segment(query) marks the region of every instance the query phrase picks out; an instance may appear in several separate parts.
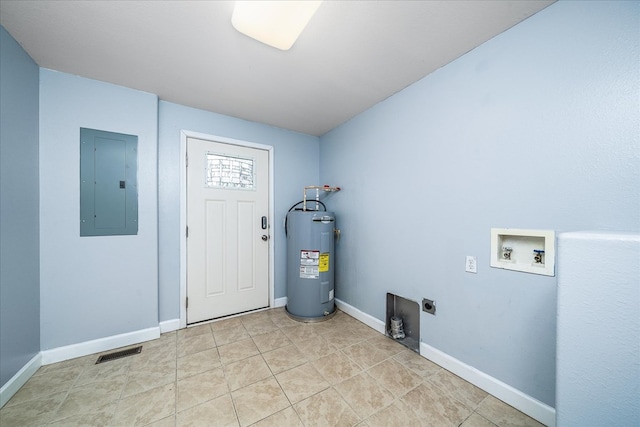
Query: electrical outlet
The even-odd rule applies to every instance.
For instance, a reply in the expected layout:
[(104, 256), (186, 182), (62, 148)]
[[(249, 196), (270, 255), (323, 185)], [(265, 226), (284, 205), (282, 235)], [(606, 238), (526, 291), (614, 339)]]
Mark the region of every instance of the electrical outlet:
[(435, 315), (436, 310), (435, 301), (424, 298), (423, 297), (422, 304), (422, 310), (425, 312)]
[(466, 260), (465, 269), (466, 272), (475, 273), (477, 273), (477, 260), (475, 256), (466, 256)]

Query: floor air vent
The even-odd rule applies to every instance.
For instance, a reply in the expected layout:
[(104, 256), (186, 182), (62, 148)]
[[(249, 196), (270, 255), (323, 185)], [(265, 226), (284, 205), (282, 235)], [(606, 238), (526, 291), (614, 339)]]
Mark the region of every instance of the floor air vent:
[(142, 349), (142, 346), (138, 346), (133, 348), (132, 348), (101, 355), (95, 363), (98, 364), (125, 357), (140, 353)]

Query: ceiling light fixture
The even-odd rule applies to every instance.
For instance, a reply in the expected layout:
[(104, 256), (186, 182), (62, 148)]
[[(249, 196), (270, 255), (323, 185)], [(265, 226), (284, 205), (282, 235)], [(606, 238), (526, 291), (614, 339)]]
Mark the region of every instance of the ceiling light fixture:
[(236, 1), (232, 17), (232, 24), (238, 31), (267, 45), (283, 50), (290, 49), (323, 1)]

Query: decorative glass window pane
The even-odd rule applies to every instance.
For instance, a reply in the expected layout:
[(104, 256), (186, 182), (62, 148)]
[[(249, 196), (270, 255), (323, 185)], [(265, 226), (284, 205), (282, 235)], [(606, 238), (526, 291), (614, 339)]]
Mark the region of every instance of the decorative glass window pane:
[(252, 190), (256, 189), (255, 188), (254, 159), (235, 157), (212, 153), (206, 153), (206, 179), (205, 186), (210, 187)]

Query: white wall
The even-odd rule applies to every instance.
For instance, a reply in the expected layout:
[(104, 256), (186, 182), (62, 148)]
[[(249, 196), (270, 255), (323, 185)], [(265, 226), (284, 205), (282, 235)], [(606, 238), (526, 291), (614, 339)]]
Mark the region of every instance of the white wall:
[(557, 363), (557, 388), (556, 411), (558, 426), (640, 426), (640, 234), (601, 232), (571, 232), (558, 235), (559, 258), (561, 262), (558, 278)]
[[(560, 231), (583, 229), (636, 230), (640, 228), (640, 150), (638, 32), (640, 25), (638, 2), (559, 1), (320, 138), (320, 179), (344, 188), (330, 201), (343, 234), (337, 248), (336, 297), (384, 322), (387, 291), (418, 301), (425, 297), (436, 300), (437, 316), (421, 314), (421, 339), (425, 343), (553, 407), (555, 398), (556, 303), (556, 278), (490, 268), (490, 227), (545, 229)], [(478, 274), (464, 273), (465, 255), (477, 255)]]
[[(41, 68), (40, 79), (40, 236), (41, 351), (158, 326), (157, 213), (157, 99), (154, 95)], [(81, 127), (138, 135), (138, 235), (132, 236), (79, 237), (79, 136)]]

